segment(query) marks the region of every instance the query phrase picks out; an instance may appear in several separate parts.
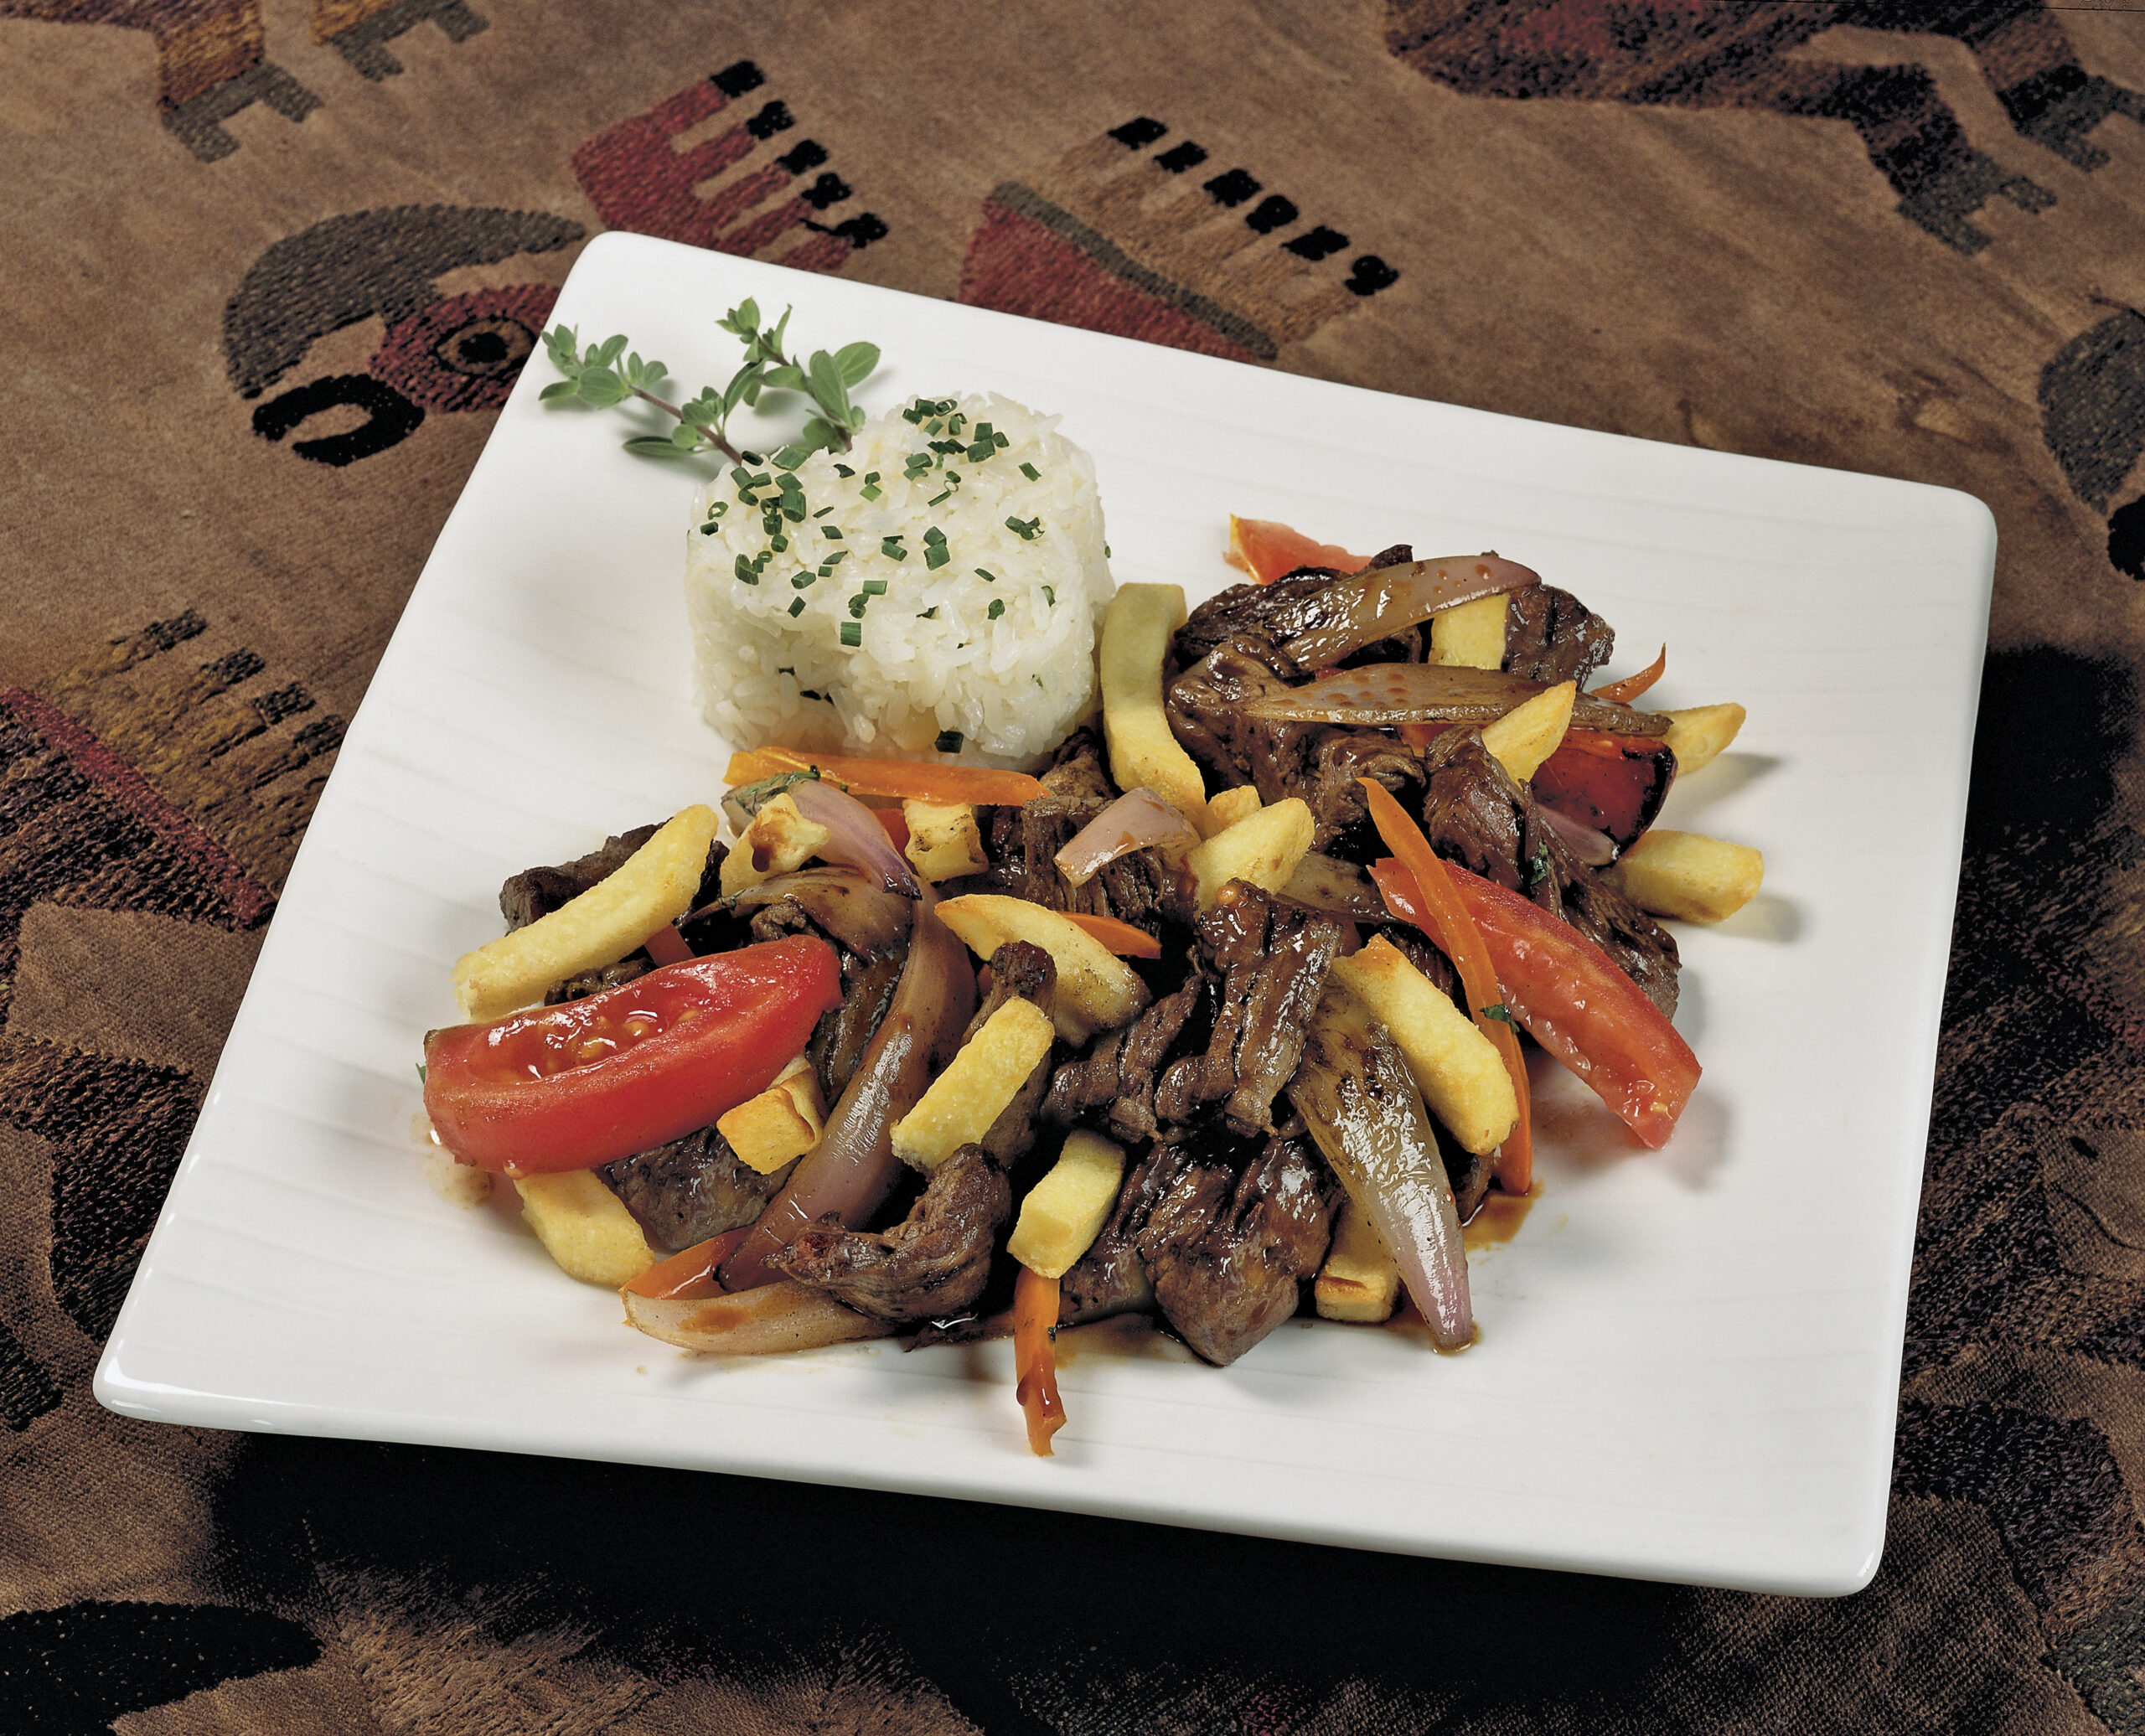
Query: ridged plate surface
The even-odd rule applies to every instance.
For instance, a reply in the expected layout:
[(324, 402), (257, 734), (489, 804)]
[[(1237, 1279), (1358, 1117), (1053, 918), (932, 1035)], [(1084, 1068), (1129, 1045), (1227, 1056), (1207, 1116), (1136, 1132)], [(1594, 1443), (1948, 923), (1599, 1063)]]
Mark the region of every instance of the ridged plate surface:
[(622, 329), (692, 384), (726, 376), (736, 350), (713, 321), (749, 293), (809, 345), (871, 337), (889, 359), (863, 395), (875, 411), (919, 392), (985, 387), (1052, 410), (1096, 458), (1119, 581), (1181, 581), (1196, 600), (1233, 577), (1217, 558), (1228, 512), (1279, 519), (1365, 551), (1405, 540), (1426, 555), (1494, 547), (1578, 592), (1620, 632), (1619, 674), (1671, 645), (1671, 672), (1649, 704), (1744, 703), (1750, 720), (1733, 752), (1674, 791), (1666, 823), (1761, 846), (1769, 871), (1760, 901), (1718, 929), (1686, 927), (1682, 1028), (1706, 1073), (1675, 1139), (1649, 1154), (1568, 1078), (1538, 1074), (1544, 1192), (1513, 1243), (1476, 1257), (1477, 1347), (1439, 1358), (1403, 1334), (1294, 1321), (1228, 1370), (1090, 1348), (1069, 1358), (1057, 1457), (1031, 1458), (1010, 1392), (1010, 1351), (847, 1347), (782, 1360), (696, 1361), (628, 1331), (611, 1295), (566, 1280), (506, 1212), (445, 1205), (421, 1175), (420, 1035), (452, 1019), (452, 961), (496, 933), (501, 878), (716, 793), (726, 752), (689, 704), (680, 550), (693, 475), (623, 453), (620, 416), (540, 406), (540, 359), (518, 385), (417, 584), (318, 806), (186, 1155), (96, 1380), (107, 1406), (166, 1421), (644, 1462), (1010, 1502), (1370, 1547), (1819, 1594), (1864, 1584), (1881, 1550), (1905, 1309), (1995, 541), (1988, 512), (1958, 493), (1502, 418), (1050, 326), (624, 235), (602, 235), (576, 264), (556, 315), (591, 338)]

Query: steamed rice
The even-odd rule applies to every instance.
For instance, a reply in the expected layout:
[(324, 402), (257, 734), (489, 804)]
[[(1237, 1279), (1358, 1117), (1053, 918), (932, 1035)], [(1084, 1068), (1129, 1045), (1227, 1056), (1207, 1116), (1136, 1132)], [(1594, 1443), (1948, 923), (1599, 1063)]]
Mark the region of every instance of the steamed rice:
[(957, 752), (969, 762), (1025, 767), (1048, 752), (1091, 707), (1095, 637), (1112, 591), (1093, 461), (1054, 429), (1058, 420), (991, 394), (917, 400), (865, 426), (847, 453), (815, 452), (789, 474), (766, 464), (731, 470), (700, 496), (688, 541), (686, 584), (699, 702), (709, 723), (740, 748), (773, 744), (885, 754)]

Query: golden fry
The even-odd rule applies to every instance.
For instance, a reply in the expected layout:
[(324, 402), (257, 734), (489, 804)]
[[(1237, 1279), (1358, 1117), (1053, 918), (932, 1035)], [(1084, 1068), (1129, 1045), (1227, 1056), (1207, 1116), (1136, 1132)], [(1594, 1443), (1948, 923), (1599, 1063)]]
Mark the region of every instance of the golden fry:
[(475, 1020), (490, 1020), (540, 999), (555, 983), (615, 963), (640, 946), (650, 934), (690, 909), (719, 824), (715, 811), (702, 803), (681, 810), (607, 879), (539, 920), (463, 956), (455, 965), (452, 979), (464, 1017)]
[(1468, 1151), (1486, 1156), (1503, 1141), (1517, 1121), (1518, 1104), (1512, 1078), (1495, 1046), (1469, 1019), (1382, 934), (1352, 956), (1334, 960), (1332, 975), (1361, 999), (1391, 1033), (1429, 1108)]
[(1431, 638), (1427, 662), (1436, 664), (1495, 669), (1502, 668), (1506, 653), (1506, 630), (1509, 598), (1502, 593), (1441, 611), (1430, 617)]
[(1713, 760), (1732, 743), (1746, 718), (1745, 708), (1739, 704), (1726, 703), (1664, 712), (1671, 721), (1666, 741), (1674, 753), (1679, 774), (1694, 772)]
[(1181, 811), (1202, 834), (1206, 829), (1203, 776), (1170, 728), (1163, 700), (1162, 670), (1171, 637), (1186, 617), (1182, 588), (1175, 585), (1127, 584), (1117, 590), (1104, 620), (1099, 643), (1099, 669), (1104, 732), (1112, 775), (1121, 791), (1150, 787)]
[(1196, 902), (1202, 912), (1212, 908), (1221, 886), (1230, 879), (1242, 879), (1269, 891), (1279, 891), (1310, 849), (1316, 826), (1305, 802), (1292, 797), (1259, 809), (1217, 833), (1191, 852), (1188, 861), (1197, 881)]
[(1150, 993), (1136, 973), (1066, 916), (1016, 896), (1000, 894), (972, 894), (944, 901), (937, 908), (941, 921), (976, 954), (987, 959), (1006, 941), (1021, 940), (1039, 946), (1052, 955), (1057, 971), (1051, 1012), (1059, 1034), (1074, 1044), (1084, 1042), (1096, 1032), (1127, 1022), (1150, 1002)]
[(1067, 1136), (1057, 1161), (1026, 1196), (1006, 1252), (1042, 1278), (1061, 1278), (1088, 1250), (1115, 1205), (1124, 1170), (1124, 1154), (1119, 1147), (1093, 1133), (1078, 1129)]
[(964, 1144), (981, 1141), (1050, 1051), (1056, 1034), (1050, 1018), (1032, 1003), (1018, 998), (1005, 1001), (962, 1047), (906, 1116), (894, 1124), (891, 1135), (895, 1155), (917, 1169), (930, 1172)]
[(1570, 721), (1576, 697), (1576, 683), (1569, 680), (1547, 689), (1482, 728), (1482, 744), (1516, 781), (1525, 784), (1561, 742)]
[(777, 875), (794, 871), (817, 853), (831, 835), (826, 827), (805, 817), (786, 791), (762, 804), (721, 865), (721, 889), (727, 898)]
[(1263, 804), (1255, 785), (1243, 785), (1220, 792), (1208, 800), (1206, 835), (1212, 836), (1259, 811)]
[(980, 837), (974, 805), (967, 803), (935, 803), (910, 798), (902, 802), (902, 812), (910, 833), (903, 854), (919, 875), (933, 883), (982, 871), (990, 865)]
[(1764, 868), (1762, 854), (1757, 850), (1700, 834), (1657, 829), (1646, 833), (1605, 872), (1607, 879), (1643, 909), (1657, 915), (1699, 922), (1718, 922), (1741, 909), (1761, 888)]
[(716, 1127), (742, 1162), (763, 1175), (777, 1171), (816, 1145), (824, 1126), (825, 1108), (816, 1072), (801, 1055), (763, 1092), (719, 1117)]
[(578, 1280), (613, 1288), (624, 1284), (654, 1263), (656, 1258), (636, 1219), (618, 1198), (589, 1170), (537, 1174), (515, 1179), (514, 1185), (521, 1197), (523, 1218), (561, 1268)]
[(1347, 1322), (1378, 1323), (1389, 1318), (1396, 1305), (1400, 1281), (1398, 1266), (1376, 1228), (1352, 1198), (1344, 1201), (1335, 1229), (1330, 1253), (1314, 1284), (1315, 1310), (1321, 1318)]

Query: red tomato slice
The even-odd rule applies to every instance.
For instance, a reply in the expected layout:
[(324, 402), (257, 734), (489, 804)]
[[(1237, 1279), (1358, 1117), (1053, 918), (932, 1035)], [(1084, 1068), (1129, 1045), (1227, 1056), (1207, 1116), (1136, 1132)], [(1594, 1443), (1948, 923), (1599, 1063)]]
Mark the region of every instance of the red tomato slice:
[(1654, 822), (1664, 802), (1675, 772), (1673, 752), (1660, 739), (1570, 728), (1555, 751), (1537, 768), (1531, 783), (1536, 798), (1574, 819), (1607, 834), (1620, 851), (1629, 847)]
[(1539, 1044), (1589, 1086), (1648, 1146), (1658, 1147), (1668, 1139), (1700, 1076), (1700, 1066), (1688, 1046), (1651, 1000), (1600, 948), (1567, 923), (1518, 895), (1449, 862), (1446, 871), (1490, 953), (1509, 1008)]
[(1304, 566), (1324, 566), (1348, 575), (1362, 570), (1370, 557), (1357, 555), (1336, 545), (1321, 544), (1279, 521), (1244, 519), (1232, 514), (1226, 561), (1263, 585)]
[(620, 988), (572, 1002), (430, 1033), (426, 1041), (426, 1108), (442, 1144), (464, 1162), (512, 1174), (588, 1168), (659, 1145), (703, 1127), (768, 1086), (783, 1065), (803, 1049), (821, 1014), (840, 1003), (839, 964), (831, 946), (814, 936), (795, 936), (659, 969)]

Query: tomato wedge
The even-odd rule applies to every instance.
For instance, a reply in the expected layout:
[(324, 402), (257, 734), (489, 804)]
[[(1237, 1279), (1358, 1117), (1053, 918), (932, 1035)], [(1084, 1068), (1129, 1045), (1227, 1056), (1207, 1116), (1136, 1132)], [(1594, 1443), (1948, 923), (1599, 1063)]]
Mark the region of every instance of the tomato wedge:
[(855, 796), (910, 799), (943, 803), (965, 802), (996, 805), (1021, 805), (1047, 793), (1041, 781), (1026, 774), (964, 765), (835, 756), (784, 747), (768, 747), (734, 754), (725, 772), (726, 783), (734, 788), (813, 767)]
[(568, 1003), (432, 1032), (426, 1038), (425, 1104), (442, 1144), (463, 1162), (512, 1174), (588, 1168), (662, 1144), (703, 1127), (762, 1090), (805, 1044), (821, 1014), (840, 1003), (839, 964), (831, 945), (814, 936), (794, 936), (659, 969), (620, 988)]
[[(1590, 1087), (1651, 1148), (1667, 1142), (1700, 1076), (1700, 1065), (1685, 1041), (1643, 992), (1598, 947), (1572, 927), (1517, 894), (1449, 862), (1446, 875), (1487, 948), (1510, 1009), (1536, 1041)], [(1384, 861), (1374, 871), (1381, 887), (1391, 884), (1402, 902), (1416, 891), (1412, 875), (1398, 861)]]
[(1361, 571), (1370, 557), (1354, 555), (1337, 546), (1321, 544), (1278, 521), (1243, 519), (1232, 514), (1226, 561), (1263, 585), (1304, 566), (1327, 567), (1347, 575)]

